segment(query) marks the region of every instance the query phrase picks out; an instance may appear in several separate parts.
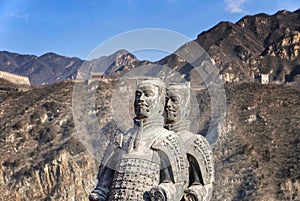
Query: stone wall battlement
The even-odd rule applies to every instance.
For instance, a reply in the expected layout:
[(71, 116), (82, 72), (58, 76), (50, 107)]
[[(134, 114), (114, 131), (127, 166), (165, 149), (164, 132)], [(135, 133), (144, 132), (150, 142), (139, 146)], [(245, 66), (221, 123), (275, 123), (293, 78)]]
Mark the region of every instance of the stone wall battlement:
[(29, 77), (25, 76), (22, 76), (6, 72), (2, 71), (0, 71), (0, 78), (2, 78), (15, 84), (21, 85), (25, 85), (30, 86), (30, 82)]

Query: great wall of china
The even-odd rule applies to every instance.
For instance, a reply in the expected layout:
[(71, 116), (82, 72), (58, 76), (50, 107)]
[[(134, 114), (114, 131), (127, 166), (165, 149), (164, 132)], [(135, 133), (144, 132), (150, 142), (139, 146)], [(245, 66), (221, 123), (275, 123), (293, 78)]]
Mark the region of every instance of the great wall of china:
[(23, 76), (18, 75), (2, 71), (0, 71), (0, 78), (4, 79), (18, 85), (23, 85), (30, 86), (30, 82), (29, 77)]

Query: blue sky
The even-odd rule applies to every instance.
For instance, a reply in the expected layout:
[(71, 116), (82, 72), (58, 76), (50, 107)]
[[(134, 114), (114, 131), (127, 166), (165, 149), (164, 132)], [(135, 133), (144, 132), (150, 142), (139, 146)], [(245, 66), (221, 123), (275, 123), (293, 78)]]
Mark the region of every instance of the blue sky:
[[(252, 15), (263, 12), (269, 14), (273, 14), (279, 10), (286, 10), (293, 11), (300, 8), (300, 0), (106, 0), (52, 0), (48, 1), (36, 0), (0, 0), (0, 49), (23, 54), (33, 54), (39, 56), (48, 52), (53, 52), (67, 56), (76, 56), (85, 59), (90, 52), (100, 44), (112, 37), (118, 34), (135, 29), (152, 28), (160, 28), (167, 29), (181, 33), (194, 40), (201, 32), (209, 29), (221, 21), (228, 21), (235, 22), (246, 15)], [(143, 57), (148, 58), (144, 53)]]

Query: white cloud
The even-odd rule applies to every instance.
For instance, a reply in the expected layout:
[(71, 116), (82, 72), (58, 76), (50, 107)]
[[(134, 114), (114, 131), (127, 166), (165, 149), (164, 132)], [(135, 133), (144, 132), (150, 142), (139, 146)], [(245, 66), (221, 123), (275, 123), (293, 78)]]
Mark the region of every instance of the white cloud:
[(5, 13), (5, 16), (11, 18), (15, 18), (23, 20), (26, 22), (29, 22), (29, 13), (24, 10), (15, 10), (13, 11), (9, 11)]
[(224, 1), (226, 5), (225, 10), (231, 13), (245, 13), (245, 9), (244, 11), (242, 7), (245, 2), (245, 0), (224, 0)]

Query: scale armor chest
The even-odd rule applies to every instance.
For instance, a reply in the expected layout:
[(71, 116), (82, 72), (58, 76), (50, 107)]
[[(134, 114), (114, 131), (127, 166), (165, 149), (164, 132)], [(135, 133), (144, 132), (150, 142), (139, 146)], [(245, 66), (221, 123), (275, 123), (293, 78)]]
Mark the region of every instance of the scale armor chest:
[(113, 180), (108, 200), (149, 200), (146, 192), (150, 190), (153, 186), (159, 184), (160, 169), (159, 164), (150, 161), (145, 159), (133, 158), (124, 158), (121, 159)]

